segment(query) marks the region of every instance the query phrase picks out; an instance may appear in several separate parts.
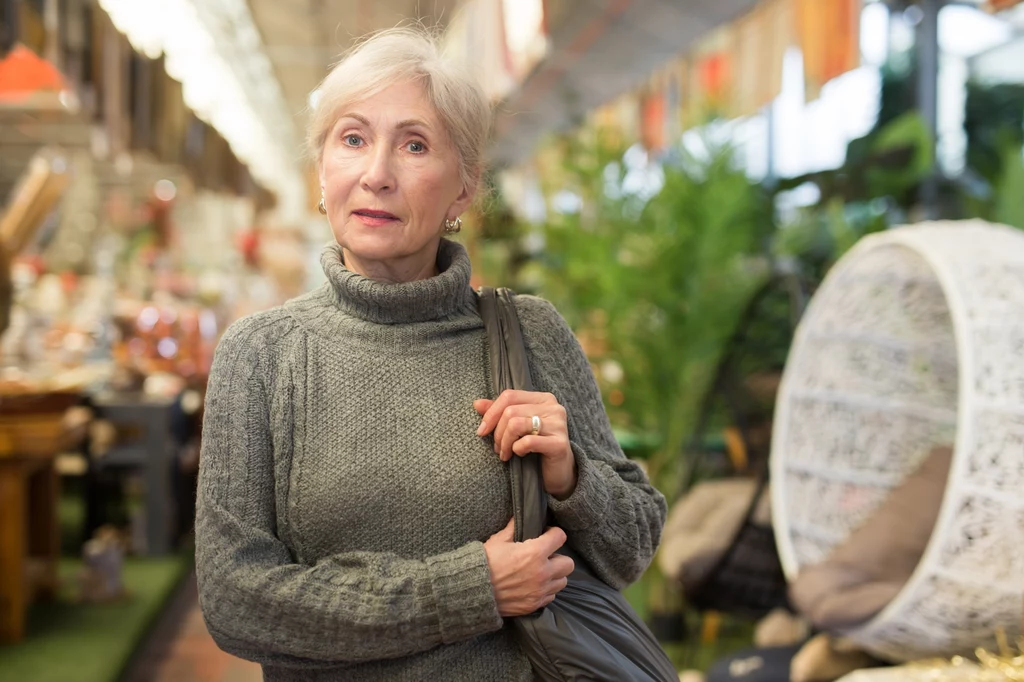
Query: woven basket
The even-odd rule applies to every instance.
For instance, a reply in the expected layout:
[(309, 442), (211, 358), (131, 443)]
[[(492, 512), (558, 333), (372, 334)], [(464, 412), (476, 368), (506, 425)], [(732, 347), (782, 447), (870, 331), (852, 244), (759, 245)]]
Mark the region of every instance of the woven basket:
[(930, 223), (868, 236), (838, 262), (814, 297), (800, 325), (790, 353), (777, 404), (771, 463), (773, 515), (779, 553), (788, 578), (826, 557), (938, 443), (954, 444), (955, 450), (942, 507), (926, 551), (902, 592), (871, 622), (847, 634), (871, 653), (896, 661), (969, 653), (978, 645), (992, 646), (995, 631), (1002, 626), (1013, 638), (1019, 633), (1024, 571), (1024, 233), (972, 220), (959, 223)]

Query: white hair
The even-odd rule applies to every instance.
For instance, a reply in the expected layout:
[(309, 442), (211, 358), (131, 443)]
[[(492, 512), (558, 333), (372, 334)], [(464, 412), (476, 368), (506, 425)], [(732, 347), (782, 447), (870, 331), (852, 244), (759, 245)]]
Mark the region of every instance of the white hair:
[(490, 130), (491, 112), (486, 96), (477, 81), (465, 71), (444, 57), (438, 38), (422, 29), (402, 28), (386, 30), (372, 34), (353, 47), (329, 73), (319, 87), (319, 98), (310, 118), (307, 143), (317, 162), (321, 160), (327, 138), (343, 108), (370, 97), (394, 84), (411, 80), (422, 83), (427, 97), (440, 119), (459, 158), (461, 179), (467, 188), (475, 188), (483, 171), (484, 151)]

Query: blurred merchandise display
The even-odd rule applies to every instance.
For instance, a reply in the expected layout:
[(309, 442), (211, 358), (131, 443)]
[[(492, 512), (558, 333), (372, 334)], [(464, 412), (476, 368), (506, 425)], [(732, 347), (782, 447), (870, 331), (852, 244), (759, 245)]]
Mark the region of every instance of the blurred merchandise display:
[(80, 575), (79, 598), (84, 602), (105, 603), (129, 597), (123, 583), (123, 567), (125, 552), (125, 543), (115, 528), (108, 526), (98, 530), (95, 537), (83, 545), (84, 567)]
[[(239, 316), (274, 305), (302, 291), (309, 247), (301, 223), (287, 223), (276, 194), (287, 181), (287, 168), (276, 178), (246, 164), (257, 160), (229, 144), (168, 67), (165, 55), (146, 53), (117, 30), (101, 5), (88, 0), (59, 3), (16, 3), (20, 16), (11, 43), (0, 43), (0, 642), (7, 644), (31, 638), (29, 612), (33, 602), (68, 594), (76, 607), (107, 604), (138, 612), (147, 592), (130, 589), (125, 577), (139, 574), (135, 558), (141, 555), (181, 562), (194, 515), (194, 492), (206, 382), (219, 336)], [(74, 575), (58, 575), (60, 550), (80, 561)], [(143, 631), (154, 615), (143, 610), (130, 626)], [(2, 3), (0, 38), (10, 39), (5, 13), (12, 3)], [(65, 519), (65, 506), (77, 511)]]

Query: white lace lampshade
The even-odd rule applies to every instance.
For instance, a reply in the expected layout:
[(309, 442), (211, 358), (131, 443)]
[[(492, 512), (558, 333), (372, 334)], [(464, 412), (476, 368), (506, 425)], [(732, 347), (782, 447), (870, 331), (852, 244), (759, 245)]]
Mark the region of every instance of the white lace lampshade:
[(1003, 626), (1013, 639), (1019, 633), (1024, 589), (1024, 232), (976, 221), (921, 224), (864, 237), (831, 271), (810, 303), (792, 345), (777, 402), (771, 464), (773, 513), (778, 549), (788, 577), (821, 560), (853, 531), (906, 475), (917, 468), (935, 445), (954, 444), (954, 453), (942, 505), (926, 551), (910, 581), (880, 615), (848, 635), (867, 650), (894, 661), (967, 653), (980, 645), (993, 646), (995, 630)]

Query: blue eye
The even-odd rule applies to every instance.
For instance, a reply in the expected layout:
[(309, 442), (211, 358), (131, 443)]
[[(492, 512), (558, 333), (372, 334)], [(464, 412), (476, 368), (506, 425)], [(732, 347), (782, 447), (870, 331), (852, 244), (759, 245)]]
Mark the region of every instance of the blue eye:
[(408, 147), (410, 151), (417, 154), (422, 153), (426, 150), (425, 146), (422, 142), (416, 141), (408, 143)]
[(359, 146), (362, 142), (362, 139), (357, 135), (351, 134), (345, 136), (344, 140), (347, 145), (355, 147)]

